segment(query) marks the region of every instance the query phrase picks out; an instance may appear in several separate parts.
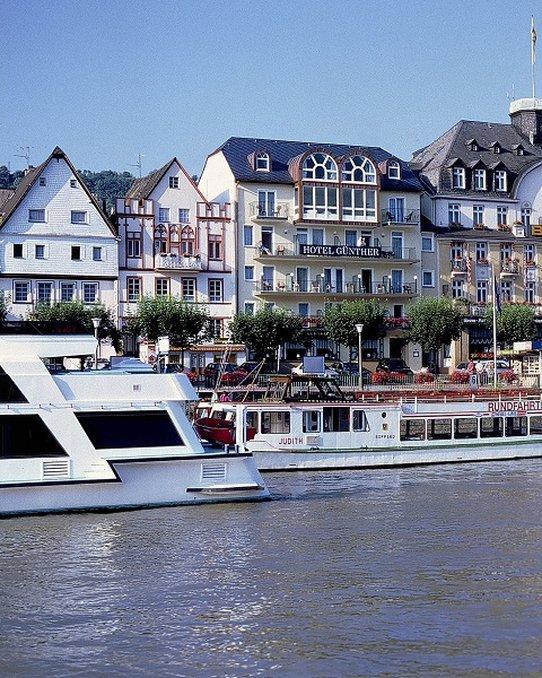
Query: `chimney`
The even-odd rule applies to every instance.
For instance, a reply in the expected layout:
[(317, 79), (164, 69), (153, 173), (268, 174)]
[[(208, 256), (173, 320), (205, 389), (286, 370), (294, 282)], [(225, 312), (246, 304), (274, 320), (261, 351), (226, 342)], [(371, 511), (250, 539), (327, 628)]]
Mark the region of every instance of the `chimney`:
[(542, 99), (525, 98), (515, 100), (510, 103), (509, 113), (512, 124), (522, 136), (526, 137), (531, 144), (542, 144)]
[(28, 165), (28, 166), (24, 171), (24, 176), (25, 176), (29, 173), (34, 169), (34, 166), (32, 165)]

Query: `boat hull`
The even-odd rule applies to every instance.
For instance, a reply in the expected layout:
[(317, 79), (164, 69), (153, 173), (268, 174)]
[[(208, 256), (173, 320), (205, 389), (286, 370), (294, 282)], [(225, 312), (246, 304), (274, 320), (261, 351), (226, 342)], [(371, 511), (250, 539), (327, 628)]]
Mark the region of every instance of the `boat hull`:
[(110, 461), (116, 477), (110, 480), (94, 481), (71, 479), (13, 484), (0, 484), (0, 517), (11, 517), (16, 515), (72, 511), (137, 509), (161, 506), (241, 501), (253, 501), (269, 499), (269, 494), (250, 454), (226, 454), (206, 455), (202, 454), (184, 458), (139, 459)]
[(312, 450), (308, 451), (290, 450), (254, 450), (253, 454), (258, 469), (263, 472), (275, 471), (374, 468), (434, 464), (505, 460), (542, 457), (542, 442), (513, 441), (507, 440), (506, 442), (485, 444), (444, 446), (429, 448), (388, 448), (353, 450)]

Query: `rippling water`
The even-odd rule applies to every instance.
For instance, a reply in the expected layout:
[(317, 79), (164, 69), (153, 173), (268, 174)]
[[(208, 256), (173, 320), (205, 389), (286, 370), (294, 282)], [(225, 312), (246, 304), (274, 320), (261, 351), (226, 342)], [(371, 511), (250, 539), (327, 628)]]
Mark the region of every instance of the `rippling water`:
[(13, 519), (0, 522), (0, 671), (3, 675), (72, 674), (241, 676), (277, 674), (291, 676), (421, 675), (542, 674), (542, 461), (520, 462), (402, 469), (265, 475), (275, 500), (267, 503), (173, 508), (106, 514), (75, 514)]

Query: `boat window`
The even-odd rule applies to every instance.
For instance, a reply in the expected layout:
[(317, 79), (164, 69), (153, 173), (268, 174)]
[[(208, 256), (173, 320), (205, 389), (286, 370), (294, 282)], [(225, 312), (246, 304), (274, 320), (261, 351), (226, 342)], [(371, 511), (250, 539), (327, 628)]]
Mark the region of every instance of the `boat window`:
[(451, 439), (452, 435), (452, 420), (448, 418), (444, 419), (429, 419), (427, 422), (427, 438), (430, 440), (436, 440)]
[(77, 413), (76, 416), (88, 437), (96, 449), (141, 448), (183, 445), (183, 442), (168, 413), (164, 411), (137, 411), (135, 412), (85, 412)]
[(216, 419), (222, 420), (225, 419), (225, 412), (222, 410), (214, 410), (211, 415), (211, 418)]
[(502, 436), (503, 432), (503, 417), (485, 417), (480, 420), (480, 438), (494, 437), (498, 437)]
[(246, 426), (250, 428), (257, 429), (258, 425), (258, 412), (256, 411), (247, 411), (246, 414)]
[(477, 419), (473, 418), (458, 418), (454, 420), (454, 439), (463, 439), (478, 438), (478, 426)]
[(28, 401), (9, 375), (0, 367), (0, 403), (27, 403)]
[(521, 417), (507, 417), (505, 420), (505, 436), (527, 436), (527, 417), (523, 416)]
[(425, 420), (421, 419), (402, 419), (400, 423), (400, 440), (425, 440)]
[(324, 432), (345, 432), (349, 431), (349, 422), (350, 416), (348, 407), (325, 407), (323, 410), (323, 428)]
[(68, 456), (65, 451), (50, 431), (39, 415), (5, 415), (0, 417), (0, 458), (47, 457)]
[(364, 410), (353, 410), (352, 419), (352, 431), (368, 431), (369, 429), (366, 415)]
[(281, 411), (272, 411), (270, 412), (261, 412), (261, 433), (270, 434), (290, 433), (290, 413)]
[(530, 434), (535, 435), (539, 434), (542, 435), (542, 416), (537, 415), (533, 415), (529, 417), (530, 425)]
[(235, 414), (233, 411), (229, 411), (225, 413), (225, 420), (229, 421), (233, 421), (235, 418)]
[(311, 433), (320, 432), (321, 428), (321, 412), (317, 410), (305, 410), (303, 413), (303, 432), (307, 433)]

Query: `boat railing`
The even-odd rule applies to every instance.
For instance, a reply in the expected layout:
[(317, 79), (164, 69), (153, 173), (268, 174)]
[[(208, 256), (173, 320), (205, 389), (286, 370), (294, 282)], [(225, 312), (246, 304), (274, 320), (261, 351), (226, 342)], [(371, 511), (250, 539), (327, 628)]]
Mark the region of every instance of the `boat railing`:
[(137, 400), (135, 401), (117, 401), (109, 403), (87, 401), (89, 402), (69, 402), (47, 403), (0, 403), (0, 410), (9, 410), (13, 411), (28, 410), (58, 410), (63, 409), (79, 411), (88, 410), (94, 411), (98, 410), (105, 411), (118, 411), (128, 409), (146, 409), (151, 407), (164, 408), (168, 401), (144, 400)]

